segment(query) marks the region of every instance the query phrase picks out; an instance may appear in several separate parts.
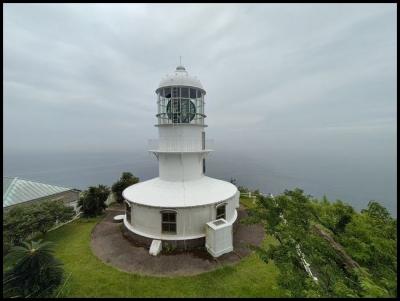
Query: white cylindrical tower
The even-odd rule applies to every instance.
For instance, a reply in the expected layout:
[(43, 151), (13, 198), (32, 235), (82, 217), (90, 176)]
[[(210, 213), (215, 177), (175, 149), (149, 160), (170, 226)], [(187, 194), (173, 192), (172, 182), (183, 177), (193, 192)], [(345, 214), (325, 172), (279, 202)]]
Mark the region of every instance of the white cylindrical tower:
[(236, 210), (239, 206), (239, 193), (236, 187), (230, 183), (205, 176), (205, 157), (211, 150), (206, 146), (205, 131), (205, 124), (204, 97), (206, 93), (199, 80), (189, 74), (183, 66), (178, 66), (174, 72), (162, 79), (156, 91), (158, 111), (156, 115), (159, 138), (151, 141), (151, 147), (149, 151), (155, 154), (159, 162), (159, 177), (130, 186), (122, 192), (126, 203), (126, 216), (124, 222), (125, 228), (138, 240), (145, 241), (147, 245), (154, 239), (178, 243), (177, 246), (196, 246), (205, 244), (206, 223), (218, 219), (224, 219), (227, 224), (233, 224), (238, 216)]
[(158, 112), (157, 116), (158, 120), (157, 124), (159, 135), (158, 148), (150, 151), (154, 152), (159, 160), (159, 174), (161, 179), (169, 181), (181, 181), (198, 179), (204, 175), (205, 171), (205, 156), (210, 150), (206, 148), (205, 141), (204, 120), (206, 116), (204, 113), (204, 97), (206, 93), (199, 80), (189, 75), (183, 66), (178, 66), (175, 71), (162, 80), (156, 92), (157, 96)]

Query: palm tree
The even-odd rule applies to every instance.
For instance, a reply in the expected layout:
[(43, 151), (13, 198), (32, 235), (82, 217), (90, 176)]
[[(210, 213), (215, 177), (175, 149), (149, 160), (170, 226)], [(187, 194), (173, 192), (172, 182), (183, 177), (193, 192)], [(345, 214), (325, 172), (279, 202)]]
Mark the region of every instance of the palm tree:
[(63, 270), (61, 267), (62, 264), (53, 256), (53, 243), (49, 242), (42, 242), (42, 240), (37, 241), (23, 242), (21, 246), (13, 246), (4, 259), (3, 284), (3, 297), (43, 297), (50, 296), (61, 282), (63, 278)]

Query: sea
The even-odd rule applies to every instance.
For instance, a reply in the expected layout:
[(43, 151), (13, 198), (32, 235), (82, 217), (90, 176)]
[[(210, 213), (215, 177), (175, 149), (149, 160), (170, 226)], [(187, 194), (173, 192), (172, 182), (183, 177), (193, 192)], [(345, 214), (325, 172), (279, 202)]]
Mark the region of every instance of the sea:
[[(365, 157), (324, 156), (324, 154), (312, 154), (292, 152), (236, 151), (232, 149), (210, 153), (206, 161), (206, 175), (228, 181), (234, 178), (237, 184), (266, 193), (278, 194), (287, 189), (300, 188), (307, 194), (320, 198), (325, 195), (330, 201), (341, 200), (350, 204), (358, 211), (366, 207), (370, 200), (376, 200), (386, 207), (393, 216), (397, 216), (397, 199), (396, 164), (384, 160), (380, 161)], [(95, 150), (91, 151), (23, 152), (6, 152), (3, 156), (3, 176), (16, 177), (56, 185), (84, 190), (91, 186), (102, 184), (110, 186), (118, 180), (123, 171), (130, 171), (142, 181), (158, 176), (158, 163), (156, 157), (144, 149), (102, 152)]]

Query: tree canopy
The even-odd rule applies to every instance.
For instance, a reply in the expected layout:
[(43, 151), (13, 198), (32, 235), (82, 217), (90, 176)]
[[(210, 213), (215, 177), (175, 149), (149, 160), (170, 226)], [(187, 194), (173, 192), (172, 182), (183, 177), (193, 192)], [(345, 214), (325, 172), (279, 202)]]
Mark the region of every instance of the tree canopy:
[(3, 214), (3, 251), (5, 254), (12, 245), (20, 244), (22, 241), (32, 237), (39, 232), (43, 234), (59, 223), (65, 222), (72, 219), (75, 215), (74, 209), (70, 206), (66, 205), (60, 200), (49, 200), (41, 202), (30, 204), (19, 205), (12, 208)]
[(117, 202), (121, 203), (123, 202), (123, 198), (122, 193), (124, 189), (130, 186), (139, 182), (139, 178), (134, 176), (132, 173), (128, 172), (123, 172), (119, 180), (112, 185), (112, 192), (115, 194)]
[[(293, 297), (388, 297), (397, 295), (397, 220), (391, 217), (387, 210), (377, 202), (370, 202), (368, 208), (358, 213), (349, 205), (339, 200), (333, 203), (329, 202), (325, 196), (321, 201), (303, 193), (302, 189), (287, 190), (282, 194), (274, 197), (258, 196), (257, 207), (250, 209), (249, 221), (263, 221), (267, 233), (278, 238), (280, 244), (266, 248), (255, 248), (264, 261), (273, 260), (280, 270), (278, 282), (281, 287), (287, 291), (287, 295)], [(307, 272), (297, 250), (297, 246), (301, 249), (310, 268), (312, 273), (319, 280), (313, 280)]]
[(81, 208), (80, 210), (82, 211), (84, 216), (89, 217), (93, 217), (102, 214), (104, 210), (107, 206), (105, 203), (110, 192), (109, 186), (102, 185), (98, 185), (98, 187), (91, 186), (83, 192), (78, 204)]

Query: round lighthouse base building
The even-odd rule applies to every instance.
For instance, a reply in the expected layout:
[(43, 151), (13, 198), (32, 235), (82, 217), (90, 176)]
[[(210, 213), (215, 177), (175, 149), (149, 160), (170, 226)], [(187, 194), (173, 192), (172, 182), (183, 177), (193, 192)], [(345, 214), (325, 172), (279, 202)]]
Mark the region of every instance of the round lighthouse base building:
[[(150, 247), (152, 240), (161, 240), (164, 244), (167, 243), (179, 249), (190, 249), (203, 246), (207, 247), (206, 242), (208, 223), (216, 221), (220, 221), (230, 231), (224, 236), (231, 236), (225, 239), (228, 243), (217, 251), (222, 254), (231, 251), (229, 241), (232, 239), (232, 227), (237, 218), (237, 209), (239, 205), (239, 193), (236, 187), (231, 183), (204, 176), (199, 179), (188, 181), (168, 181), (156, 178), (133, 185), (124, 190), (123, 195), (125, 200), (126, 212), (124, 223), (125, 228), (131, 233), (132, 238)], [(208, 247), (212, 248), (210, 240)], [(220, 255), (216, 253), (212, 255)]]

